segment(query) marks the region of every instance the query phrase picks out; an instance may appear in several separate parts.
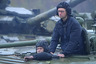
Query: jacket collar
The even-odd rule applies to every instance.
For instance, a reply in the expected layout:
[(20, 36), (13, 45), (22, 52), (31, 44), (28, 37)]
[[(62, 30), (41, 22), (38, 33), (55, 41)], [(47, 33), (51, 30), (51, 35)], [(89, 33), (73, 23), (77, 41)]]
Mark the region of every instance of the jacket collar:
[(64, 25), (65, 24), (66, 24), (69, 19), (69, 16), (64, 22), (61, 18), (59, 21), (59, 23)]

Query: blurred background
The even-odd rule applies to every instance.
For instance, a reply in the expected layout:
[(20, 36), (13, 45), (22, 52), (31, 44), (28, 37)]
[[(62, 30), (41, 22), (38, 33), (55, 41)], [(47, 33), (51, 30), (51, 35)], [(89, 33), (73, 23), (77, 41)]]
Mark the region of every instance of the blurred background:
[[(57, 6), (58, 4), (59, 3), (63, 1), (67, 1), (65, 0), (11, 0), (11, 6), (19, 7), (23, 7), (29, 9), (40, 9), (41, 13), (42, 12), (46, 11), (52, 8)], [(77, 12), (93, 12), (93, 10), (96, 10), (96, 6), (95, 8), (96, 4), (96, 0), (86, 0), (86, 1), (81, 3), (72, 9), (79, 11)], [(69, 0), (71, 1), (73, 0)]]

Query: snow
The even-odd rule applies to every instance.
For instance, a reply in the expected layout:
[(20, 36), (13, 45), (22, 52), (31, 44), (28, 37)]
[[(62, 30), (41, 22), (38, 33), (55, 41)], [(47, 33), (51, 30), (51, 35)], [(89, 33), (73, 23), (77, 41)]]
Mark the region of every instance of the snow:
[(11, 17), (13, 16), (0, 16), (0, 21), (13, 21), (14, 17), (15, 16)]
[(24, 8), (16, 7), (6, 7), (6, 11), (15, 12), (19, 14), (27, 14), (31, 15), (34, 14), (30, 11)]

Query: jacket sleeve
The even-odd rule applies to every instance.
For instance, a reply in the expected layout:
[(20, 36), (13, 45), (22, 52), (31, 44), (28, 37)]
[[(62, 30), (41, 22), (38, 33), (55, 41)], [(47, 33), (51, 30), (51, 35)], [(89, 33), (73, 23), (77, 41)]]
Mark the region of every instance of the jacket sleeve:
[(53, 31), (51, 42), (49, 48), (49, 52), (53, 52), (54, 53), (56, 49), (57, 45), (59, 41), (59, 37), (58, 28), (57, 22)]
[(33, 60), (51, 60), (52, 59), (52, 55), (50, 53), (42, 52), (40, 53), (34, 54), (33, 56)]
[(79, 22), (75, 23), (72, 25), (71, 30), (69, 41), (68, 43), (69, 43), (63, 52), (64, 55), (66, 55), (64, 56), (69, 55), (75, 52), (74, 49), (75, 51), (78, 47), (78, 44), (82, 42), (79, 40), (83, 40), (81, 39), (81, 35), (82, 29), (79, 23), (77, 23)]

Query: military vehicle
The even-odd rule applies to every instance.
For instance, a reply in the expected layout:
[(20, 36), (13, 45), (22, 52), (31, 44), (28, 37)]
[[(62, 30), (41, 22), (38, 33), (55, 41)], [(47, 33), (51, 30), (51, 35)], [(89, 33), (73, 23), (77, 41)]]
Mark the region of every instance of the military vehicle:
[[(0, 6), (1, 4), (0, 11), (0, 34), (6, 34), (13, 33), (24, 34), (28, 34), (43, 35), (48, 35), (52, 34), (52, 31), (56, 22), (49, 19), (51, 17), (55, 15), (56, 13), (56, 8), (54, 8), (46, 12), (42, 13), (38, 15), (33, 15), (36, 13), (29, 11), (31, 10), (28, 10), (24, 8), (20, 8), (8, 6), (10, 4), (10, 0), (0, 0)], [(71, 1), (70, 4), (72, 7), (73, 7), (80, 3), (84, 1), (85, 1), (87, 0), (83, 0), (76, 2), (78, 1), (73, 0), (75, 1)], [(46, 21), (47, 20), (49, 21)], [(51, 24), (53, 25), (50, 25)]]
[[(90, 31), (86, 31), (85, 29), (83, 30), (84, 34), (85, 42), (84, 42), (86, 45), (86, 49), (89, 54), (87, 55), (82, 56), (80, 55), (76, 55), (78, 56), (74, 55), (72, 56), (67, 58), (53, 59), (49, 61), (40, 61), (32, 60), (34, 61), (25, 62), (23, 58), (25, 54), (26, 55), (29, 55), (35, 53), (36, 50), (35, 49), (34, 45), (40, 40), (42, 40), (42, 38), (50, 43), (51, 37), (48, 37), (44, 36), (41, 38), (37, 38), (33, 40), (21, 41), (13, 42), (4, 44), (0, 44), (1, 51), (0, 52), (0, 64), (95, 64), (96, 62), (96, 40), (95, 42), (96, 38), (95, 33), (93, 30), (92, 32)], [(5, 21), (5, 22), (0, 19), (0, 24), (1, 24), (0, 26), (2, 27), (0, 31), (1, 35), (3, 32), (3, 34), (8, 33), (17, 33), (22, 34), (20, 33), (27, 34), (25, 33), (30, 34), (34, 34), (36, 35), (44, 33), (48, 35), (51, 34), (52, 30), (48, 29), (50, 28), (47, 29), (48, 25), (48, 22), (47, 25), (45, 20), (50, 18), (50, 17), (55, 15), (56, 9), (57, 8), (54, 8), (44, 13), (40, 14), (36, 16), (32, 15), (30, 16), (29, 14), (27, 18), (24, 16), (23, 18), (21, 17), (17, 13), (17, 16), (14, 16), (14, 14), (10, 13), (9, 12), (5, 10), (5, 8), (1, 10), (0, 11), (1, 16), (0, 18), (5, 17), (7, 16), (5, 15), (11, 16), (10, 19), (12, 20), (8, 21)], [(92, 17), (92, 19), (89, 19), (86, 14), (76, 14), (76, 18), (80, 23), (82, 26), (83, 27), (87, 29), (92, 29), (91, 25), (94, 23), (95, 24), (96, 13), (95, 16), (93, 12)], [(73, 0), (72, 2), (68, 1), (69, 4), (73, 7), (80, 3), (84, 1), (87, 1), (85, 0)], [(56, 54), (58, 54), (58, 52), (60, 49), (61, 48), (57, 47)], [(89, 21), (87, 20), (92, 21), (94, 22), (92, 23), (86, 22), (84, 21)], [(53, 24), (56, 23), (52, 21), (52, 22), (49, 22), (49, 25), (53, 22)], [(94, 30), (95, 30), (95, 25), (93, 25)], [(5, 29), (5, 25), (6, 27), (8, 30)], [(5, 12), (6, 13), (1, 13), (1, 12)], [(0, 0), (0, 1), (4, 1), (2, 0)], [(6, 0), (7, 2), (8, 4), (8, 1)], [(24, 30), (21, 30), (22, 29)]]

